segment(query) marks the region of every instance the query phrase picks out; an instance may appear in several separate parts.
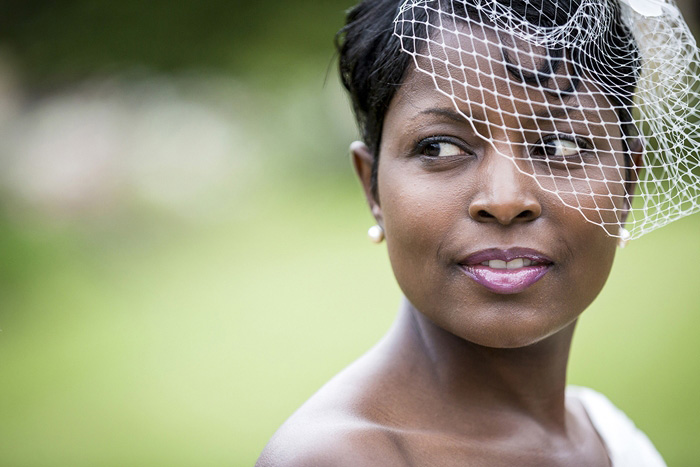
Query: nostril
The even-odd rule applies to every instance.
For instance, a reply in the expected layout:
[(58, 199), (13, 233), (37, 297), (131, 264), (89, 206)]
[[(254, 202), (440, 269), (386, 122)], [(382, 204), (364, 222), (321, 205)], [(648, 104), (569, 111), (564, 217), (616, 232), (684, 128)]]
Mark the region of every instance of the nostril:
[(476, 199), (470, 204), (468, 209), (470, 217), (477, 222), (488, 223), (492, 223), (496, 222), (503, 225), (508, 225), (512, 223), (528, 223), (538, 218), (541, 214), (541, 206), (534, 200), (525, 199), (514, 194), (513, 198), (497, 199)]

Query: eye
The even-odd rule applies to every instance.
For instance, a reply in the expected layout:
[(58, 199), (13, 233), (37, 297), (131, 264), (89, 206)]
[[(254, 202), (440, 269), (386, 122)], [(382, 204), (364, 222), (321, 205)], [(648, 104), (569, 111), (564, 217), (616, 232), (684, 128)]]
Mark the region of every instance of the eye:
[(585, 141), (575, 137), (566, 135), (568, 136), (558, 136), (548, 137), (542, 140), (535, 148), (533, 152), (533, 156), (538, 156), (543, 158), (560, 159), (571, 159), (580, 156), (581, 152), (585, 151), (590, 149), (590, 145)]
[(436, 158), (465, 155), (465, 151), (455, 144), (449, 142), (439, 141), (427, 141), (421, 144), (420, 153), (425, 156)]

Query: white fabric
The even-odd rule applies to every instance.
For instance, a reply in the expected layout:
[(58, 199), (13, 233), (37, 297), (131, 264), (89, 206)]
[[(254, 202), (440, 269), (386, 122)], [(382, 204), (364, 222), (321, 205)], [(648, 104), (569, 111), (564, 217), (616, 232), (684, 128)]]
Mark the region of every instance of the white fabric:
[(603, 395), (589, 388), (577, 387), (568, 387), (567, 395), (577, 400), (582, 404), (598, 433), (606, 445), (613, 467), (666, 467), (665, 462), (646, 435), (638, 429), (630, 419), (620, 410), (616, 407)]

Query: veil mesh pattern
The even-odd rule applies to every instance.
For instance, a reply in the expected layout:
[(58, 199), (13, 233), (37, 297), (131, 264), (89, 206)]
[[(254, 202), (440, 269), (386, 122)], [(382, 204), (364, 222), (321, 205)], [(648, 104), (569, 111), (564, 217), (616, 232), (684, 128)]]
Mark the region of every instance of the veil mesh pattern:
[(497, 154), (511, 159), (519, 171), (535, 180), (541, 189), (556, 195), (564, 205), (579, 210), (586, 220), (602, 226), (610, 236), (621, 237), (625, 225), (632, 239), (700, 210), (699, 57), (696, 43), (673, 0), (405, 0), (393, 24), (403, 52), (412, 55), (415, 69), (430, 76), (438, 92), (449, 98), (467, 126)]

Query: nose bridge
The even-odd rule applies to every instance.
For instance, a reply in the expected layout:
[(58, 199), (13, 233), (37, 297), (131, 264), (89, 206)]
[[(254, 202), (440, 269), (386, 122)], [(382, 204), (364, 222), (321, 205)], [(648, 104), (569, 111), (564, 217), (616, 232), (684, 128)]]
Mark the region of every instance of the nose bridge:
[(469, 207), (469, 213), (472, 218), (481, 222), (497, 222), (504, 225), (534, 220), (541, 215), (541, 208), (537, 195), (536, 183), (527, 175), (519, 170), (513, 157), (516, 157), (517, 144), (505, 142), (492, 142), (485, 153), (480, 165), (479, 184), (478, 192), (474, 196)]
[(523, 174), (519, 171), (516, 165), (514, 150), (514, 146), (503, 142), (492, 142), (484, 155), (484, 181), (487, 182), (487, 190), (492, 191), (491, 195), (496, 197), (512, 195), (521, 188), (517, 186), (523, 182), (522, 178)]

